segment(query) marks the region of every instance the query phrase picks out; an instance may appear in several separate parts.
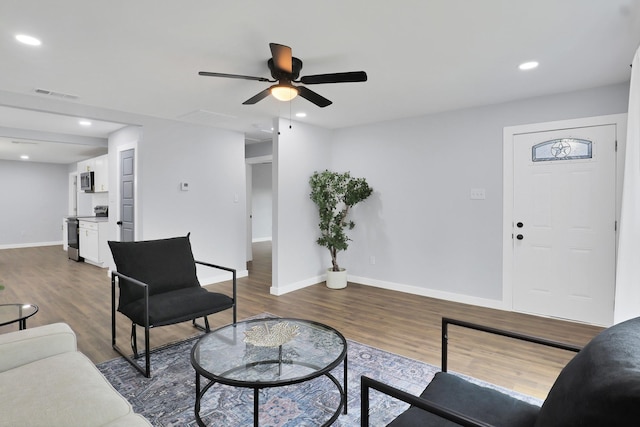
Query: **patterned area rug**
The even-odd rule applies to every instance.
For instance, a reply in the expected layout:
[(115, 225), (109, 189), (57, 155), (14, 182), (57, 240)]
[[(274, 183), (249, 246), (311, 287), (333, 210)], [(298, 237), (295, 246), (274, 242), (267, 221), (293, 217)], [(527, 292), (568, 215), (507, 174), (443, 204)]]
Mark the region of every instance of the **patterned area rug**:
[[(195, 343), (194, 339), (185, 341), (152, 354), (152, 378), (145, 378), (121, 358), (99, 364), (98, 368), (121, 394), (131, 402), (135, 411), (145, 416), (155, 427), (180, 426), (197, 426), (194, 415), (195, 389), (195, 372), (190, 363), (190, 351)], [(415, 394), (422, 391), (437, 371), (437, 367), (378, 349), (348, 339), (348, 413), (340, 415), (334, 426), (351, 427), (360, 425), (360, 375), (366, 375)], [(336, 386), (325, 376), (304, 383), (260, 390), (259, 424), (265, 427), (296, 427), (321, 425), (332, 416), (339, 404), (339, 395)], [(216, 384), (204, 395), (200, 414), (208, 426), (253, 426), (253, 390)], [(407, 408), (405, 404), (372, 390), (370, 398), (370, 426), (384, 426)], [(343, 366), (339, 365), (332, 373), (342, 383)], [(527, 396), (515, 395), (539, 406), (540, 401)]]

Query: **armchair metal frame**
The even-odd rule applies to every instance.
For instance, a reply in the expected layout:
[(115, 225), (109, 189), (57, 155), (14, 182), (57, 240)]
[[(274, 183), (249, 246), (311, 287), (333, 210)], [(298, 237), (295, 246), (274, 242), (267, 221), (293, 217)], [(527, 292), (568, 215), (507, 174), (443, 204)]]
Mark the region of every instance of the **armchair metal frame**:
[[(491, 425), (447, 408), (425, 399), (363, 375), (361, 379), (361, 427), (369, 427), (369, 390), (373, 389), (426, 411), (434, 414), (465, 427), (491, 427)], [(578, 353), (582, 348), (574, 345), (546, 339), (534, 336), (486, 326), (469, 322), (443, 317), (441, 333), (442, 346), (441, 357), (443, 372), (447, 372), (448, 364), (448, 326), (453, 325), (523, 341)]]
[[(141, 373), (149, 379), (151, 370), (150, 361), (150, 354), (153, 350), (150, 349), (150, 338), (149, 333), (151, 328), (183, 322), (181, 321), (175, 322), (169, 321), (158, 324), (151, 325), (149, 321), (149, 291), (148, 284), (126, 275), (120, 273), (116, 271), (111, 271), (112, 323), (112, 348), (122, 356)], [(139, 326), (144, 327), (145, 335), (145, 366), (143, 367), (134, 360), (140, 357), (137, 346), (136, 324), (132, 322), (131, 339), (131, 344), (133, 355), (129, 355), (116, 344), (116, 278), (118, 278), (118, 287), (120, 278), (127, 281), (127, 282), (142, 288), (144, 295), (144, 324)], [(237, 293), (236, 270), (231, 268), (195, 260), (196, 264), (227, 271), (232, 273), (232, 292), (233, 306), (231, 307), (233, 312), (233, 324), (237, 323)], [(197, 324), (195, 318), (191, 319), (194, 326), (208, 333), (210, 330), (207, 316), (204, 316), (205, 326), (203, 327)]]

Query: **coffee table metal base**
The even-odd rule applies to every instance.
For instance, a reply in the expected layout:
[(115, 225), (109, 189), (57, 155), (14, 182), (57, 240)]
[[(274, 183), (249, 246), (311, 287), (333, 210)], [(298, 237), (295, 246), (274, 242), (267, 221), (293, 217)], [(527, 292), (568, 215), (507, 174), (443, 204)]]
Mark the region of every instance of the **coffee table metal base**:
[[(347, 358), (345, 355), (344, 364), (344, 379), (343, 377), (344, 388), (340, 382), (330, 372), (324, 373), (336, 386), (340, 394), (340, 403), (331, 418), (321, 426), (324, 427), (332, 425), (340, 415), (340, 413), (347, 414)], [(194, 411), (197, 423), (201, 427), (207, 427), (200, 415), (201, 400), (205, 393), (218, 382), (212, 380), (201, 389), (200, 376), (196, 371), (196, 398)], [(265, 387), (257, 385), (246, 385), (245, 388), (254, 388), (254, 427), (259, 427), (259, 391), (264, 388), (276, 387), (270, 386)]]

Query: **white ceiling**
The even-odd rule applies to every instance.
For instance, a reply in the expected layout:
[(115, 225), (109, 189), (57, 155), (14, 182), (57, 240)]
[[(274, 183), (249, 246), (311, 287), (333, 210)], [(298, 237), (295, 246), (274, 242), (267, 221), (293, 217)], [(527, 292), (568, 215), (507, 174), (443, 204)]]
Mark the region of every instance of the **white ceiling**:
[[(264, 139), (274, 116), (285, 117), (332, 129), (595, 87), (629, 81), (632, 56), (640, 44), (640, 0), (400, 0), (395, 2), (376, 0), (330, 0), (311, 2), (280, 0), (211, 1), (121, 0), (94, 2), (83, 0), (1, 0), (0, 5), (0, 90), (41, 97), (33, 92), (37, 88), (75, 96), (69, 102), (158, 117), (195, 122), (248, 133), (249, 139)], [(268, 98), (251, 107), (241, 103), (267, 87), (270, 83), (198, 76), (198, 70), (268, 77), (269, 41), (288, 45), (304, 63), (301, 75), (363, 70), (368, 72), (369, 82), (319, 85), (310, 88), (334, 102), (322, 109), (299, 97), (287, 104)], [(22, 32), (42, 39), (42, 45), (34, 48), (16, 43), (14, 35)], [(518, 71), (518, 63), (531, 60), (540, 61), (539, 68), (526, 72)], [(308, 113), (302, 120), (295, 117), (297, 112)]]
[(123, 124), (93, 120), (88, 120), (90, 126), (82, 126), (79, 122), (87, 119), (38, 111), (0, 106), (0, 159), (7, 160), (24, 160), (21, 156), (28, 156), (28, 161), (35, 162), (67, 164), (76, 162), (107, 153), (107, 136), (126, 125)]
[[(22, 160), (32, 162), (66, 164), (74, 163), (107, 153), (107, 148), (87, 145), (28, 139), (10, 138), (4, 138), (0, 137), (0, 159), (17, 161)], [(27, 159), (23, 159), (22, 156), (27, 156)]]

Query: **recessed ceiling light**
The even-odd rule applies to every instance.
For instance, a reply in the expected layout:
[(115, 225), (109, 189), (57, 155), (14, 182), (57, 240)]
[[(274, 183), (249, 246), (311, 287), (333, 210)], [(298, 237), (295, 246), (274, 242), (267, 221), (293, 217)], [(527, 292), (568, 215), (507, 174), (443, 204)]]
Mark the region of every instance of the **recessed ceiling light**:
[(297, 114), (296, 112), (296, 117), (298, 117), (302, 118), (307, 116), (307, 114), (303, 112), (298, 112)]
[(519, 65), (519, 69), (522, 70), (530, 70), (535, 68), (538, 67), (539, 63), (535, 61), (529, 61), (531, 62), (526, 62)]
[(16, 40), (24, 44), (32, 46), (40, 46), (42, 42), (38, 39), (32, 36), (21, 34), (19, 34), (15, 36)]
[(19, 157), (23, 160), (28, 160), (29, 158), (29, 156), (27, 155), (22, 155)]
[(80, 120), (79, 123), (79, 125), (86, 127), (88, 127), (92, 125), (92, 122), (88, 120)]

